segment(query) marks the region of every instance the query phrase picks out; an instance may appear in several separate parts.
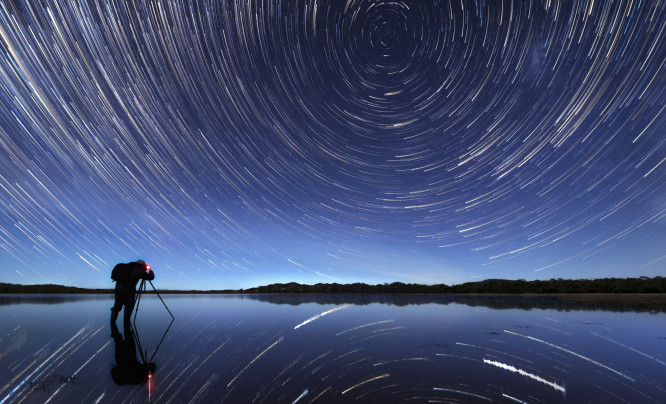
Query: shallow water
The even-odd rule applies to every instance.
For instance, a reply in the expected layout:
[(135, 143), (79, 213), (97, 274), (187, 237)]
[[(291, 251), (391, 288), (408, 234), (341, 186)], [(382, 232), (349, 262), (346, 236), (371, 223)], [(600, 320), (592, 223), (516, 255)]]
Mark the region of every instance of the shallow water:
[[(450, 298), (423, 296), (378, 296), (200, 295), (161, 295), (175, 317), (174, 323), (158, 298), (147, 295), (141, 301), (136, 322), (136, 341), (118, 319), (119, 331), (125, 338), (113, 339), (109, 319), (112, 296), (0, 296), (0, 402), (227, 402), (231, 403), (444, 402), (516, 402), (539, 403), (564, 402), (666, 402), (666, 313), (557, 309), (532, 308), (525, 302)], [(150, 380), (144, 372), (137, 376), (143, 358), (156, 366)], [(127, 366), (128, 352), (138, 344), (143, 350), (135, 349), (136, 367)], [(138, 378), (139, 385), (117, 385)], [(534, 307), (544, 307), (542, 300), (534, 299)]]

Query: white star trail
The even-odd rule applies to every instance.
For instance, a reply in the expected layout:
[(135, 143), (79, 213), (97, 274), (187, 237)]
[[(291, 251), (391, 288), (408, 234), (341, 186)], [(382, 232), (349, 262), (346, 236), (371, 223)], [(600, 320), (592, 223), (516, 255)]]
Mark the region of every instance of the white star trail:
[(606, 369), (634, 383), (635, 379), (621, 372), (599, 362), (584, 356), (580, 354), (565, 348), (533, 337), (524, 335), (510, 331), (504, 330), (504, 332), (510, 334), (518, 336), (532, 340), (549, 346), (570, 354), (602, 368)]
[(279, 338), (279, 339), (265, 349), (260, 353), (241, 370), (227, 385), (227, 387), (230, 387), (247, 369), (267, 352), (271, 349), (278, 344), (283, 341), (283, 338)]
[(390, 374), (386, 373), (378, 376), (372, 377), (368, 379), (358, 383), (350, 387), (343, 391), (342, 392), (343, 395), (351, 391), (352, 390), (357, 388), (365, 384), (373, 382), (377, 380), (378, 380), (390, 377)]
[(483, 362), (492, 365), (527, 377), (549, 386), (556, 390), (561, 392), (564, 394), (566, 393), (566, 389), (562, 386), (555, 383), (547, 380), (539, 376), (514, 367), (514, 366), (499, 362), (490, 360), (484, 358)]
[(334, 312), (340, 310), (350, 307), (352, 305), (344, 305), (342, 306), (336, 307), (309, 318), (303, 322), (295, 326), (294, 329), (295, 330), (316, 320), (324, 316)]
[[(176, 318), (164, 338), (159, 324), (170, 319), (157, 296), (144, 296), (134, 334), (108, 328), (108, 309), (114, 298), (102, 295), (0, 296), (0, 350), (5, 353), (0, 371), (0, 402), (179, 402), (266, 403), (393, 402), (635, 402), (660, 403), (664, 401), (663, 345), (666, 338), (663, 305), (632, 312), (618, 310), (616, 304), (594, 308), (537, 297), (457, 296), (426, 295), (232, 294), (164, 294), (164, 298)], [(294, 330), (294, 325), (316, 312), (325, 312), (348, 305), (355, 307)], [(540, 326), (545, 317), (559, 328)], [(533, 336), (507, 330), (531, 330)], [(151, 366), (142, 364), (145, 355)], [(585, 321), (593, 314), (595, 322)]]
[[(56, 350), (45, 360), (40, 363), (28, 376), (24, 377), (18, 385), (13, 389), (1, 400), (0, 399), (0, 404), (5, 402), (10, 399), (12, 395), (16, 393), (27, 381), (41, 369), (48, 364), (50, 367), (50, 361), (59, 355), (62, 350), (68, 348), (72, 342), (82, 334), (84, 333), (86, 329), (82, 328), (67, 341)], [(33, 362), (21, 372), (14, 378), (11, 383), (15, 380), (19, 379), (35, 362)], [(1, 395), (4, 391), (11, 384), (7, 384), (0, 392)]]
[(296, 278), (306, 281), (384, 282), (388, 280), (459, 282), (469, 276), (519, 278), (590, 277), (662, 274), (663, 268), (666, 156), (665, 9), (660, 1), (477, 1), (443, 2), (439, 0), (275, 1), (134, 1), (130, 3), (46, 0), (38, 2), (3, 2), (0, 6), (0, 259), (4, 281), (58, 283), (106, 286), (112, 263), (134, 257), (149, 258), (164, 285), (196, 289), (209, 285), (255, 286), (266, 280)]

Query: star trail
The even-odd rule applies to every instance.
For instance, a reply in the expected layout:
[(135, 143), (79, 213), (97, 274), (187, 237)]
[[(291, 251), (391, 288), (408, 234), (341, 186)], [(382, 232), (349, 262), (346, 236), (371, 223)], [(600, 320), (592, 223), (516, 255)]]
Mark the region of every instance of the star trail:
[(152, 264), (161, 287), (199, 289), (243, 288), (274, 282), (382, 282), (457, 283), (484, 278), (535, 279), (662, 275), (665, 267), (666, 53), (666, 4), (662, 1), (389, 1), (369, 0), (131, 1), (42, 1), (0, 3), (0, 264), (3, 282), (109, 287), (112, 265), (141, 257)]

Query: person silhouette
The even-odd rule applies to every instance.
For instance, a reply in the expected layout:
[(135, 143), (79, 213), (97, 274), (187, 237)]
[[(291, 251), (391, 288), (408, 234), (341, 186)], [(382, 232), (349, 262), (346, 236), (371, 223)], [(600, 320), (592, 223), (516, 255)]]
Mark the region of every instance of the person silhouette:
[(112, 277), (116, 282), (115, 291), (115, 301), (111, 311), (111, 323), (115, 324), (119, 313), (124, 305), (124, 320), (125, 324), (129, 323), (135, 302), (136, 286), (139, 280), (152, 280), (156, 277), (150, 266), (146, 264), (142, 259), (125, 264), (117, 264), (112, 273)]
[(112, 336), (115, 343), (115, 366), (112, 367), (111, 372), (112, 378), (117, 385), (137, 385), (145, 383), (152, 375), (156, 369), (156, 365), (152, 363), (139, 362), (136, 355), (136, 344), (134, 331), (130, 323), (126, 323), (124, 329), (125, 337), (120, 333), (115, 322), (111, 323)]

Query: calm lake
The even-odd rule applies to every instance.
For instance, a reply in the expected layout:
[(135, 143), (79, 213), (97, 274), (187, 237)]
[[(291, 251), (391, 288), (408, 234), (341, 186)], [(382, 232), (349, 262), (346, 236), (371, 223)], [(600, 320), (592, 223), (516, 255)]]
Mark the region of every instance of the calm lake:
[(115, 333), (108, 323), (113, 296), (4, 296), (0, 297), (0, 403), (66, 402), (105, 403), (153, 402), (304, 403), (403, 403), (478, 402), (533, 403), (573, 402), (610, 403), (666, 403), (666, 314), (662, 312), (609, 311), (558, 305), (543, 299), (433, 297), (429, 296), (251, 295), (161, 295), (176, 320), (171, 323), (171, 316), (156, 296), (145, 295), (140, 303), (134, 333), (123, 326), (122, 313)]

